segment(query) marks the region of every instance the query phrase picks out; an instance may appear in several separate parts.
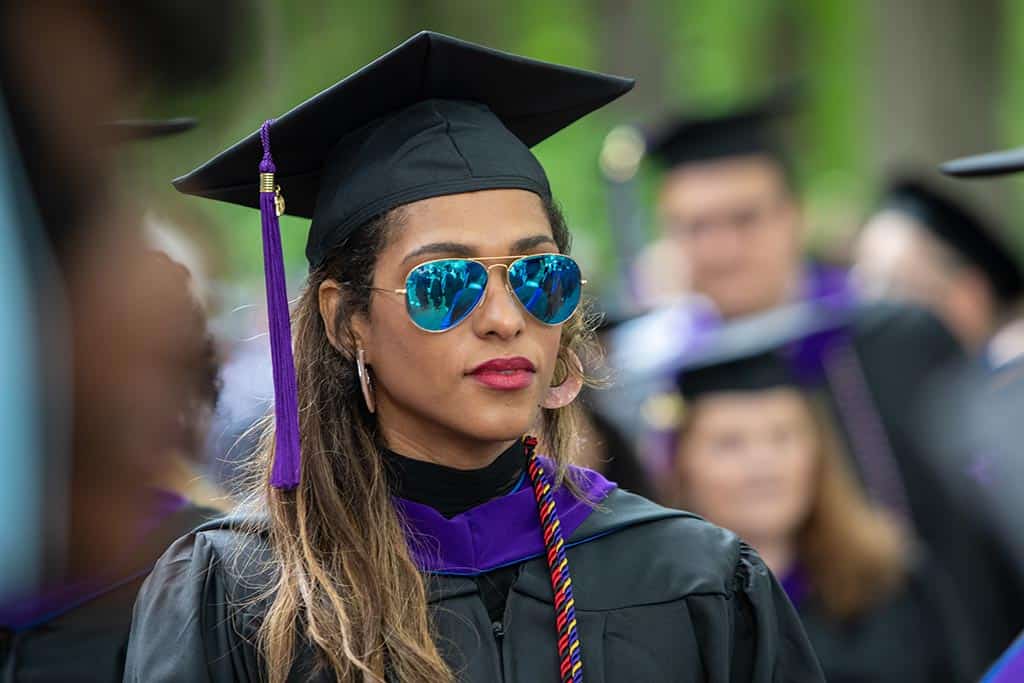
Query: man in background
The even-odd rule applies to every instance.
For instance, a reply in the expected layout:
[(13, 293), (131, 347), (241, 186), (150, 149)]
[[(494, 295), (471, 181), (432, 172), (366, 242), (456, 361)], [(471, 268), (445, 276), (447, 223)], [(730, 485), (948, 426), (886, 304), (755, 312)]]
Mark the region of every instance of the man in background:
[(943, 192), (936, 185), (913, 179), (903, 179), (892, 183), (885, 192), (879, 208), (869, 219), (857, 239), (854, 270), (865, 294), (914, 302), (929, 309), (941, 319), (970, 353), (989, 365), (1000, 366), (1024, 352), (1024, 331), (1016, 318), (1019, 301), (1024, 290), (1024, 275), (1014, 253), (1003, 241), (996, 227), (949, 192)]

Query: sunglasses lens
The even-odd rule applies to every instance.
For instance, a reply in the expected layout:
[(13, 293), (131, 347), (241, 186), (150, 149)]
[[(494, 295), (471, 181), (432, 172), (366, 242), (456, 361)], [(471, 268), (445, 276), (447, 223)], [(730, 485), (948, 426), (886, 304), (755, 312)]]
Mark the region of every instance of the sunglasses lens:
[(514, 294), (530, 314), (543, 323), (552, 325), (564, 323), (575, 311), (579, 304), (582, 284), (580, 270), (575, 261), (567, 256), (555, 254), (545, 254), (519, 259), (509, 266), (509, 280)]
[(421, 329), (434, 332), (444, 331), (458, 324), (468, 316), (481, 300), (487, 284), (487, 271), (480, 263), (458, 259), (449, 259), (425, 263), (412, 270), (406, 281), (406, 306), (411, 319)]

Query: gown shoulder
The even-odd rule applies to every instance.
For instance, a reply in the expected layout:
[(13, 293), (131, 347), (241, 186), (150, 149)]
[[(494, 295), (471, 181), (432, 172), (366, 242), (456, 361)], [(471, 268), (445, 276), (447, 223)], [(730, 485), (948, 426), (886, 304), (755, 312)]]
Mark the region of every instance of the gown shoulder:
[(245, 520), (226, 518), (208, 523), (179, 539), (168, 548), (142, 586), (135, 603), (123, 681), (130, 682), (261, 680), (254, 642), (270, 573), (265, 539)]
[[(665, 661), (671, 661), (672, 652), (694, 652), (703, 663), (707, 681), (823, 681), (823, 675), (795, 610), (757, 552), (733, 533), (688, 512), (667, 509), (626, 491), (615, 490), (569, 540), (569, 557), (575, 581), (575, 596), (578, 609), (605, 613), (605, 629), (614, 628), (616, 639), (607, 639), (605, 660), (631, 661), (630, 652), (657, 649), (656, 643), (664, 641)], [(628, 665), (643, 671), (644, 663), (634, 661)], [(661, 680), (652, 672), (650, 680)]]

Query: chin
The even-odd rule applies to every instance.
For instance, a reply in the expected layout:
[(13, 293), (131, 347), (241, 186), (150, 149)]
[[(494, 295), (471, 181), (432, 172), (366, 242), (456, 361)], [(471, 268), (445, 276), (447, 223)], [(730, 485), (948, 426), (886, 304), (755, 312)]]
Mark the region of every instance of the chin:
[(516, 439), (530, 432), (536, 422), (536, 408), (528, 406), (524, 409), (516, 407), (510, 407), (506, 402), (498, 406), (478, 406), (463, 413), (471, 419), (464, 425), (466, 433), (481, 441), (504, 441)]

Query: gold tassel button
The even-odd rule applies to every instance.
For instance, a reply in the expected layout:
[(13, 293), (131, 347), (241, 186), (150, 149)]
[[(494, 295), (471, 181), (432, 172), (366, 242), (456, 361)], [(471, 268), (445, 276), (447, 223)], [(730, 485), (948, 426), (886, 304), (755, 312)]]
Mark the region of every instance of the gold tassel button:
[(281, 188), (278, 184), (274, 189), (275, 195), (274, 199), (276, 215), (279, 217), (285, 213), (286, 206), (284, 198), (281, 192)]

